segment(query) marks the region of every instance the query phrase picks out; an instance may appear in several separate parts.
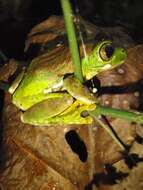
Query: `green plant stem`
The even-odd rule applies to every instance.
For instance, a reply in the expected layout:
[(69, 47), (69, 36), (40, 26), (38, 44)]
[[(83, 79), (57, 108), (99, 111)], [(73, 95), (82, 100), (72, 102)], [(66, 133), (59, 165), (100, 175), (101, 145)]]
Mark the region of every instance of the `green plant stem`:
[(143, 113), (137, 112), (132, 112), (118, 109), (105, 107), (98, 105), (97, 105), (96, 109), (92, 111), (88, 111), (88, 113), (92, 116), (101, 115), (110, 116), (123, 119), (127, 120), (131, 122), (134, 122), (139, 124), (143, 124)]
[(78, 45), (75, 33), (75, 29), (73, 21), (73, 17), (72, 10), (69, 0), (61, 0), (61, 4), (64, 16), (65, 24), (68, 38), (69, 44), (71, 55), (73, 61), (74, 67), (74, 73), (76, 77), (81, 81), (79, 82), (83, 82), (82, 70), (81, 68), (79, 52)]

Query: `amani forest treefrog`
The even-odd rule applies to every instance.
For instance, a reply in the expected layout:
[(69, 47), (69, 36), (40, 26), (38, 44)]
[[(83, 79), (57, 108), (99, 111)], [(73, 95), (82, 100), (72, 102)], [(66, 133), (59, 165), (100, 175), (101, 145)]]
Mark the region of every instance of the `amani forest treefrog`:
[[(96, 99), (92, 93), (74, 76), (74, 70), (70, 55), (68, 48), (63, 46), (59, 47), (58, 46), (54, 52), (50, 51), (33, 59), (26, 71), (19, 75), (18, 77), (13, 83), (9, 90), (12, 95), (12, 102), (23, 111), (21, 118), (22, 122), (35, 125), (67, 124), (90, 124), (93, 120), (90, 116), (84, 117), (81, 116), (81, 112), (85, 110), (91, 110), (96, 109)], [(95, 46), (91, 44), (86, 45), (87, 55), (83, 57), (83, 51), (81, 54), (82, 57), (81, 64), (83, 75), (85, 81), (90, 79), (96, 75), (104, 70), (111, 69), (119, 65), (124, 61), (127, 56), (126, 52), (123, 48), (115, 47), (113, 46), (112, 42), (107, 40), (99, 43)]]

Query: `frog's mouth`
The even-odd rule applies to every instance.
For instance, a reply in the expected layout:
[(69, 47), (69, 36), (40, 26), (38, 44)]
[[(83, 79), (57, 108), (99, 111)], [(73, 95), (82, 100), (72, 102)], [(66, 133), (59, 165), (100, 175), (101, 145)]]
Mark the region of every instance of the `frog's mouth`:
[(104, 71), (111, 69), (112, 69), (119, 66), (124, 63), (124, 60), (122, 61), (117, 65), (106, 64), (104, 67), (103, 66), (101, 70)]
[(109, 69), (113, 66), (111, 64), (106, 64), (104, 67), (103, 66), (101, 70), (104, 71)]

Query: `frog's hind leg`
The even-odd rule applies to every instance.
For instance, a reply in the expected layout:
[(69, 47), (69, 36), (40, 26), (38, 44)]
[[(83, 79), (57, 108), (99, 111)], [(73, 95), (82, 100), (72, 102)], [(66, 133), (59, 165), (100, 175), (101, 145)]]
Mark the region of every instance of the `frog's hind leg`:
[(33, 106), (27, 110), (23, 113), (22, 112), (21, 119), (23, 123), (24, 123), (36, 125), (46, 125), (51, 124), (53, 123), (51, 119), (58, 115), (64, 111), (69, 107), (72, 105), (73, 101), (73, 97), (70, 95), (66, 93), (58, 93), (59, 95), (59, 97), (57, 97), (49, 98), (38, 103)]
[(58, 115), (54, 117), (50, 118), (49, 117), (49, 122), (52, 124), (68, 124), (66, 125), (73, 124), (90, 124), (94, 121), (93, 120), (91, 116), (83, 117), (81, 116), (81, 112), (85, 110), (93, 110), (97, 107), (96, 106), (95, 104), (90, 105), (86, 105), (79, 101), (80, 100), (75, 100), (75, 102), (69, 107), (64, 111)]

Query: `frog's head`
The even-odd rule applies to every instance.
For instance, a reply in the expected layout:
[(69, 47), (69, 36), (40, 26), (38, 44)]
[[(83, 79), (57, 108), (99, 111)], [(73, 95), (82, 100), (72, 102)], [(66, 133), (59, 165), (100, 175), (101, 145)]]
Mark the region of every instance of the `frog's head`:
[(126, 57), (127, 57), (127, 53), (125, 50), (125, 49), (118, 47), (114, 47), (111, 41), (103, 41), (99, 43), (98, 43), (96, 47), (93, 50), (91, 54), (84, 58), (83, 57), (82, 63), (82, 67), (84, 78), (87, 80), (91, 79), (93, 77), (97, 74), (101, 72), (106, 70), (111, 69), (123, 63)]

